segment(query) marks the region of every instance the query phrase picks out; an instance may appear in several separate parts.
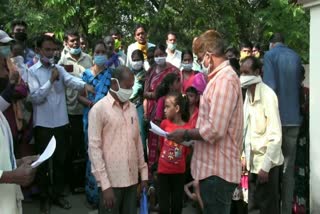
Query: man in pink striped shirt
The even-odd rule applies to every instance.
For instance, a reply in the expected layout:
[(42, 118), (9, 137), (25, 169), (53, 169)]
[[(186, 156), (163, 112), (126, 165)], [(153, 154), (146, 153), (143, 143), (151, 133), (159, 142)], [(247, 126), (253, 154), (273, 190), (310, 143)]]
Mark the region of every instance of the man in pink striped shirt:
[(203, 72), (208, 74), (208, 85), (207, 85), (200, 102), (199, 114), (196, 129), (190, 130), (178, 130), (169, 134), (168, 138), (177, 142), (195, 140), (194, 151), (191, 166), (192, 175), (195, 179), (200, 180), (200, 190), (204, 205), (204, 214), (229, 214), (232, 196), (233, 191), (240, 180), (241, 169), (240, 156), (242, 145), (243, 119), (243, 106), (240, 82), (235, 72), (224, 55), (224, 47), (223, 40), (218, 32), (212, 30), (208, 30), (199, 37), (193, 44), (193, 50), (202, 66)]

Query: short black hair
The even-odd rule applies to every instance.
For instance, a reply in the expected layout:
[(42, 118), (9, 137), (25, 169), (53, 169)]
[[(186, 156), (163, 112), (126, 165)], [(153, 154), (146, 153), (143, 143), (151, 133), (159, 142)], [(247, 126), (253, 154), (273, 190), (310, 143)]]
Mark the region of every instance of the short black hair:
[(278, 43), (283, 43), (285, 42), (284, 38), (282, 34), (278, 32), (275, 33), (271, 36), (269, 41), (271, 42), (269, 43), (276, 43), (280, 42)]
[(186, 93), (192, 93), (198, 95), (199, 93), (195, 87), (191, 86), (186, 89)]
[(160, 50), (166, 54), (167, 54), (166, 51), (166, 46), (164, 44), (160, 43), (156, 45), (154, 51), (154, 52), (159, 49)]
[(259, 50), (261, 50), (261, 46), (260, 43), (254, 43), (253, 46), (253, 48), (255, 48)]
[(103, 45), (105, 49), (107, 49), (106, 45), (102, 39), (98, 40), (97, 40), (94, 45), (92, 51), (93, 54), (95, 50), (95, 49), (97, 45)]
[(68, 41), (68, 36), (78, 36), (80, 39), (80, 35), (78, 31), (74, 29), (69, 29), (65, 31), (64, 36), (64, 41)]
[(26, 22), (22, 20), (14, 20), (13, 22), (12, 20), (11, 27), (13, 33), (13, 28), (14, 30), (15, 26), (20, 25), (26, 27), (24, 28), (28, 28), (28, 26)]
[(144, 25), (140, 24), (142, 23), (137, 23), (134, 28), (134, 36), (136, 32), (139, 28), (143, 28), (146, 33), (147, 31), (147, 30)]
[(183, 58), (185, 54), (188, 54), (192, 56), (193, 59), (193, 52), (189, 49), (186, 50), (183, 50), (181, 56), (181, 61), (183, 61)]
[(233, 46), (231, 46), (227, 47), (227, 49), (225, 51), (225, 55), (227, 52), (231, 52), (237, 57), (239, 57), (239, 50)]
[(142, 51), (138, 49), (137, 49), (133, 51), (131, 55), (131, 59), (134, 55), (136, 55), (142, 60), (144, 60), (144, 56)]
[(244, 58), (242, 62), (242, 64), (243, 64), (248, 61), (251, 62), (251, 66), (250, 67), (252, 71), (254, 71), (258, 69), (261, 71), (262, 67), (262, 65), (261, 61), (257, 58), (253, 56), (249, 56), (245, 58)]
[(56, 44), (56, 40), (52, 37), (45, 35), (40, 35), (37, 39), (36, 43), (36, 47), (39, 48), (41, 48), (44, 42), (46, 41), (50, 41), (54, 43), (55, 44)]
[(167, 34), (167, 39), (169, 34), (170, 36), (170, 34), (175, 36), (176, 38), (177, 36), (177, 34), (173, 31), (169, 31)]
[(240, 45), (240, 50), (242, 50), (244, 48), (248, 48), (252, 49), (253, 47), (252, 43), (250, 41), (247, 40), (243, 41)]

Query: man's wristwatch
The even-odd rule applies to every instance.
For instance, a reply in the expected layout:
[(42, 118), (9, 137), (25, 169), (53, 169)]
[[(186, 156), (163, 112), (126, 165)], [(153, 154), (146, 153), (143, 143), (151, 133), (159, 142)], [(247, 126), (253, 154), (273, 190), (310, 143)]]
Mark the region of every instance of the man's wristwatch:
[(184, 131), (183, 140), (186, 141), (190, 141), (191, 139), (191, 138), (189, 134), (188, 130), (186, 130)]

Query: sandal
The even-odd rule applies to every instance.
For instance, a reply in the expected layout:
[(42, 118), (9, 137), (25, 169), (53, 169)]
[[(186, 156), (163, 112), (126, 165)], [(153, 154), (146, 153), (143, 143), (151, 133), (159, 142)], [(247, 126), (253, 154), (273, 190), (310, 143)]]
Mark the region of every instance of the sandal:
[(53, 204), (63, 209), (66, 209), (67, 210), (71, 208), (71, 204), (66, 199), (62, 197), (58, 197), (60, 198), (57, 198), (53, 200)]

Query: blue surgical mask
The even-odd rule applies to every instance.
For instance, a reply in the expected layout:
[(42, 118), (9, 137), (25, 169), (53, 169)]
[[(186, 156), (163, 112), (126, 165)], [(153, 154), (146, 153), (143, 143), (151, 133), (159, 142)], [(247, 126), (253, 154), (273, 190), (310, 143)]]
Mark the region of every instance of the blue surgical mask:
[(7, 46), (0, 46), (0, 56), (5, 57), (5, 58), (9, 56), (11, 52), (10, 46), (9, 45)]
[(94, 58), (94, 63), (99, 66), (102, 66), (106, 64), (107, 60), (107, 59), (106, 55), (95, 55)]
[(69, 50), (70, 54), (75, 55), (77, 55), (81, 53), (81, 47), (77, 48), (70, 48), (70, 52)]
[(190, 71), (192, 70), (193, 64), (191, 63), (185, 63), (187, 64), (183, 63), (182, 62), (181, 66), (183, 70)]

